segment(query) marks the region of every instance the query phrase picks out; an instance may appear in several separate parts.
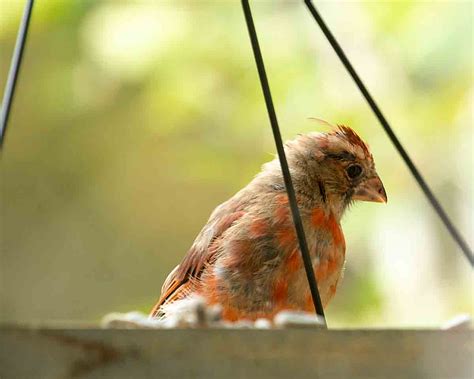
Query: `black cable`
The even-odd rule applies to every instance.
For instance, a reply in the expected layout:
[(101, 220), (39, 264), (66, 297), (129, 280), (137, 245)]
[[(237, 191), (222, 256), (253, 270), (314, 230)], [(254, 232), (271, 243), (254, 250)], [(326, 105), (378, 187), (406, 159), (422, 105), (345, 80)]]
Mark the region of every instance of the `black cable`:
[(16, 42), (15, 49), (13, 54), (7, 81), (5, 88), (1, 113), (0, 124), (0, 148), (2, 148), (4, 142), (8, 120), (14, 95), (19, 72), (22, 60), (25, 45), (29, 26), (31, 17), (34, 0), (27, 0), (25, 6), (22, 20), (19, 29)]
[(282, 171), (297, 236), (312, 297), (314, 306), (317, 314), (323, 318), (325, 325), (326, 323), (323, 307), (318, 290), (317, 284), (313, 268), (298, 207), (295, 193), (287, 161), (276, 115), (262, 57), (254, 24), (248, 0), (242, 0), (242, 5), (249, 34), (262, 89), (270, 121)]
[(451, 221), (434, 194), (411, 159), (391, 127), (355, 70), (337, 41), (314, 6), (311, 0), (303, 0), (309, 11), (319, 26), (342, 63), (356, 84), (391, 141), (397, 150), (430, 203), (455, 241), (458, 245), (472, 266), (474, 267), (474, 257), (472, 251), (457, 229)]

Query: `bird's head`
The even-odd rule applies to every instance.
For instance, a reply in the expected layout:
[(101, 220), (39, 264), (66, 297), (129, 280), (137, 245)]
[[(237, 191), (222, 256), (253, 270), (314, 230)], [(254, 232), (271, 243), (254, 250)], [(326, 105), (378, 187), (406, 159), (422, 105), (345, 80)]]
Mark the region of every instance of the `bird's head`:
[(349, 127), (338, 125), (330, 133), (313, 133), (302, 135), (286, 144), (286, 150), (295, 185), (299, 191), (319, 193), (320, 197), (336, 208), (340, 208), (341, 212), (353, 201), (387, 202), (387, 196), (383, 184), (376, 171), (373, 157), (366, 143)]

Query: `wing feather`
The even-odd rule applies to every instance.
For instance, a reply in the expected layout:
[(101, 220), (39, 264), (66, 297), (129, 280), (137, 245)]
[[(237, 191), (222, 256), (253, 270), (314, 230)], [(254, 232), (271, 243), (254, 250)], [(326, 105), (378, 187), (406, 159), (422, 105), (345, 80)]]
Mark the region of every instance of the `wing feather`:
[(233, 202), (230, 200), (216, 208), (205, 227), (201, 231), (181, 263), (173, 269), (166, 279), (161, 290), (161, 295), (158, 301), (151, 311), (151, 316), (156, 317), (159, 313), (160, 307), (166, 303), (178, 300), (186, 296), (192, 289), (194, 283), (200, 276), (206, 264), (212, 261), (217, 249), (212, 248), (213, 242), (217, 239), (239, 219), (246, 213), (237, 204), (232, 206)]

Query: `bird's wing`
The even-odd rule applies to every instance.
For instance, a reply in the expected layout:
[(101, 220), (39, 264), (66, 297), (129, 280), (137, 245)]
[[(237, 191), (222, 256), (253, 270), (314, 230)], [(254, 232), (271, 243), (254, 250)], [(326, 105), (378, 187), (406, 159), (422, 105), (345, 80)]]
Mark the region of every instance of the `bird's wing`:
[(168, 276), (163, 284), (160, 297), (157, 303), (153, 308), (151, 312), (152, 317), (157, 316), (161, 306), (184, 297), (191, 289), (192, 281), (199, 278), (205, 265), (210, 262), (216, 253), (216, 249), (212, 248), (213, 242), (217, 239), (233, 224), (246, 213), (236, 204), (230, 200), (220, 206), (214, 211), (206, 225), (197, 237), (192, 246), (183, 260)]

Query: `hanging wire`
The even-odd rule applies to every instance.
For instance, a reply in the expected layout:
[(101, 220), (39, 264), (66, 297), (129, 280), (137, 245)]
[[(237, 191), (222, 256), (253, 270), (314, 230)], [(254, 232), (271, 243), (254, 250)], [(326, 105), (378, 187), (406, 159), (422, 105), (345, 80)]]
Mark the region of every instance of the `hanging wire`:
[(5, 88), (1, 113), (0, 124), (0, 149), (3, 147), (7, 126), (16, 86), (23, 55), (25, 45), (29, 26), (31, 17), (34, 0), (27, 0), (25, 6), (21, 23), (19, 29), (16, 42), (15, 49), (13, 54), (7, 81)]
[(325, 326), (327, 327), (322, 304), (318, 290), (317, 283), (312, 264), (298, 207), (295, 193), (287, 161), (276, 115), (273, 103), (270, 89), (266, 74), (262, 55), (260, 49), (256, 32), (248, 0), (242, 0), (242, 5), (249, 34), (262, 89), (270, 121), (282, 171), (297, 236), (312, 297), (313, 303), (317, 314), (323, 318)]
[(445, 226), (468, 260), (472, 267), (474, 267), (474, 257), (472, 251), (457, 229), (454, 225), (430, 188), (395, 134), (393, 130), (357, 73), (337, 41), (329, 29), (313, 4), (311, 0), (303, 0), (309, 11), (319, 26), (342, 63), (356, 84), (391, 141), (397, 150), (430, 203), (444, 224)]

